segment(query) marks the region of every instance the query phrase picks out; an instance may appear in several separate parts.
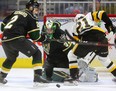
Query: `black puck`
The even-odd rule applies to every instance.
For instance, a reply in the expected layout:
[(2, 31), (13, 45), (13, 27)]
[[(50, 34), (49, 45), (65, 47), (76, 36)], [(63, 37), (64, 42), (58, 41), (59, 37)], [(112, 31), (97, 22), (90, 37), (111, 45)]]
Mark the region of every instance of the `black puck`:
[(60, 88), (60, 85), (58, 84), (56, 84), (56, 87)]

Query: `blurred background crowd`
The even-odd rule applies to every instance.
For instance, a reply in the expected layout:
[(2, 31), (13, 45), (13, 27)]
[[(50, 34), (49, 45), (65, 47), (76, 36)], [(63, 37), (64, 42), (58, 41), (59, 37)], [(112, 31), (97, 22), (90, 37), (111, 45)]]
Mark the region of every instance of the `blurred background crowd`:
[[(42, 20), (44, 15), (49, 14), (70, 14), (85, 13), (96, 10), (104, 10), (109, 14), (116, 14), (116, 0), (38, 0), (41, 5), (40, 8), (39, 18)], [(1, 20), (6, 16), (13, 12), (14, 10), (18, 10), (26, 8), (25, 7), (25, 5), (28, 0), (0, 0), (0, 20)]]

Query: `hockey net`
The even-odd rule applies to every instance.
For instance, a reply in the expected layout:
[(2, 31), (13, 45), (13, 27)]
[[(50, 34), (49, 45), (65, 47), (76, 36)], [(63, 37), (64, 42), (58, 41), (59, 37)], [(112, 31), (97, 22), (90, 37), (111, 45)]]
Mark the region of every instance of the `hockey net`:
[[(77, 15), (69, 14), (48, 14), (50, 15), (45, 15), (44, 18), (44, 24), (46, 20), (48, 20), (59, 21), (61, 24), (61, 28), (70, 30), (74, 28), (70, 27), (73, 26), (74, 22), (74, 17)], [(116, 14), (110, 14), (109, 16), (114, 25), (116, 25)]]
[[(61, 23), (61, 27), (64, 31), (66, 29), (70, 31), (68, 32), (72, 31), (74, 22), (74, 19), (75, 15), (69, 14), (51, 14), (44, 16), (44, 24), (46, 21), (47, 20), (59, 21)], [(102, 71), (102, 68), (104, 72), (104, 69), (107, 69), (103, 67), (103, 66), (96, 57), (95, 60), (94, 58), (95, 62), (93, 61), (91, 64), (92, 67), (97, 67), (98, 69), (98, 70)], [(110, 53), (111, 60), (113, 60), (116, 64), (116, 59), (115, 61), (116, 57), (113, 56), (114, 52), (115, 52), (114, 49), (115, 51), (114, 47), (113, 49), (111, 45), (109, 48), (113, 53)], [(114, 25), (116, 25), (116, 14), (111, 14), (113, 15), (110, 14), (109, 16)], [(46, 58), (45, 54), (44, 56), (44, 60)], [(111, 35), (110, 35), (109, 38), (113, 36)], [(106, 27), (102, 26), (104, 30), (104, 28)], [(112, 39), (108, 40), (111, 41), (111, 40)]]

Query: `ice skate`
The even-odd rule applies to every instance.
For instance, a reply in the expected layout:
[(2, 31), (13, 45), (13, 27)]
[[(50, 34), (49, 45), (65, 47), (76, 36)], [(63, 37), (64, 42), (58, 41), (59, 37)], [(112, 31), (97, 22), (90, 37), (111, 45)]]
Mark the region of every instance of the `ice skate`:
[(42, 76), (37, 75), (35, 76), (34, 77), (34, 87), (43, 87), (48, 86), (46, 85), (50, 82), (42, 77)]
[(116, 77), (111, 80), (115, 82), (116, 82)]
[(78, 86), (78, 80), (77, 79), (67, 78), (64, 80), (64, 85), (67, 86)]
[(4, 77), (3, 79), (1, 72), (0, 74), (0, 85), (3, 85), (7, 83), (7, 81)]
[(53, 83), (52, 78), (46, 77), (46, 80), (50, 83), (52, 83), (52, 81)]

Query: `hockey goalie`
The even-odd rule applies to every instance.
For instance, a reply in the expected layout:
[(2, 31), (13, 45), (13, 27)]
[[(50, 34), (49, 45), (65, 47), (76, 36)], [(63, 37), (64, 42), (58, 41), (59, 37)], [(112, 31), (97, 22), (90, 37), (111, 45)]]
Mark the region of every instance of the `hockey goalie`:
[[(60, 27), (61, 24), (60, 23), (55, 21), (54, 23), (52, 20), (48, 20), (43, 26), (42, 33), (46, 34), (46, 39), (47, 40), (42, 43), (43, 45), (44, 50), (47, 56), (47, 57), (44, 64), (44, 72), (43, 76), (48, 80), (51, 82), (53, 81), (58, 82), (64, 82), (65, 79), (70, 77), (69, 72), (69, 61), (67, 55), (67, 54), (73, 47), (75, 45), (70, 42), (63, 41), (63, 40), (66, 40), (66, 36), (65, 33)], [(95, 69), (88, 67), (84, 70), (81, 68), (84, 68), (85, 64), (81, 62), (83, 61), (79, 62), (80, 68), (79, 67), (79, 72), (76, 74), (81, 76), (79, 78), (78, 80), (82, 82), (96, 82), (98, 80), (98, 76), (95, 70)], [(89, 56), (92, 58), (87, 60), (89, 60), (93, 59), (93, 56)], [(55, 40), (59, 40), (57, 39), (62, 40), (62, 41), (57, 41)], [(93, 79), (90, 79), (91, 78)]]

